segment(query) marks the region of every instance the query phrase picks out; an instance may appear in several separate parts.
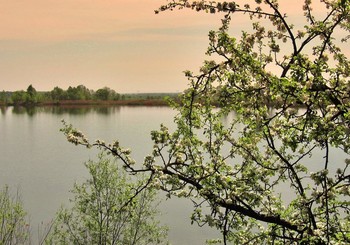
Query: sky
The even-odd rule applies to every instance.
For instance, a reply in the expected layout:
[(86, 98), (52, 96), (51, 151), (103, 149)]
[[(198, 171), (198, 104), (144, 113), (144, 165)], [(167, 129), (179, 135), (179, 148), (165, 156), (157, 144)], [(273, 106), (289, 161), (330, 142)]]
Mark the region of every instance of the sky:
[[(48, 91), (58, 86), (64, 89), (82, 84), (93, 90), (107, 86), (121, 93), (150, 92), (181, 92), (187, 87), (188, 82), (183, 74), (184, 70), (197, 71), (205, 58), (205, 52), (208, 45), (208, 32), (220, 26), (220, 15), (214, 15), (189, 11), (169, 11), (156, 15), (153, 11), (166, 2), (165, 0), (9, 0), (0, 0), (0, 90), (12, 91), (25, 89), (31, 84), (39, 91)], [(234, 24), (240, 28), (248, 23), (246, 19), (236, 18)], [(296, 10), (292, 1), (282, 0), (296, 13), (302, 11)]]
[(166, 2), (165, 0), (25, 0), (0, 0), (0, 90), (7, 90), (11, 91), (25, 89), (31, 84), (39, 91), (51, 90), (56, 86), (65, 88), (82, 84), (94, 90), (107, 86), (119, 92), (129, 93), (140, 92), (178, 92), (186, 88), (188, 82), (182, 72), (188, 69), (197, 70), (202, 63), (208, 42), (207, 33), (219, 24), (220, 18), (211, 15), (194, 13), (189, 11), (173, 11), (156, 15), (153, 11)]

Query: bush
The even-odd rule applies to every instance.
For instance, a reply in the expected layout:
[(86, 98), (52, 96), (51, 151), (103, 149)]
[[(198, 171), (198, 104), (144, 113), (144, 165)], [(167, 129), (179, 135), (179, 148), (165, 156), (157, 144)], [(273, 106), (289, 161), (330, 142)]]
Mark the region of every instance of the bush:
[(53, 231), (46, 242), (50, 244), (121, 244), (160, 244), (165, 243), (166, 233), (167, 229), (159, 225), (159, 223), (156, 219), (157, 212), (155, 201), (157, 193), (153, 190), (145, 190), (138, 188), (143, 185), (143, 180), (139, 179), (132, 181), (126, 177), (125, 173), (120, 171), (115, 162), (112, 162), (103, 155), (99, 155), (99, 158), (97, 162), (90, 161), (85, 164), (90, 174), (90, 178), (86, 180), (83, 184), (75, 184), (72, 190), (74, 198), (71, 202), (71, 208), (63, 208), (58, 212), (56, 220), (53, 226)]
[(26, 220), (26, 212), (24, 211), (22, 202), (18, 193), (14, 196), (11, 195), (7, 186), (5, 186), (0, 192), (0, 243), (5, 245), (10, 244), (28, 244), (30, 240), (30, 229), (29, 225)]

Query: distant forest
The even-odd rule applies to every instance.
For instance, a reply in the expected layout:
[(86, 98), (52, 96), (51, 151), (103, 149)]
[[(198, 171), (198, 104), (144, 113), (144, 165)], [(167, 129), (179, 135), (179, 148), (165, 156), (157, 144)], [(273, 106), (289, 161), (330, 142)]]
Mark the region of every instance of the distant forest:
[(27, 89), (12, 92), (8, 91), (4, 91), (0, 92), (0, 105), (28, 106), (41, 105), (87, 104), (125, 104), (136, 105), (140, 104), (155, 105), (166, 105), (166, 98), (175, 98), (179, 95), (176, 93), (146, 93), (124, 94), (118, 94), (115, 90), (105, 87), (99, 89), (95, 91), (87, 88), (83, 84), (76, 87), (69, 86), (67, 90), (58, 87), (54, 87), (53, 90), (44, 92), (38, 91), (30, 84)]

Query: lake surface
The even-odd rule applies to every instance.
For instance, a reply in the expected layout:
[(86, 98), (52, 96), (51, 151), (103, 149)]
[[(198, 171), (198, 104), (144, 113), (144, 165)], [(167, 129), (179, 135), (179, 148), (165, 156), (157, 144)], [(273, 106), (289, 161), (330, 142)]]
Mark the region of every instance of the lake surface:
[[(108, 142), (118, 139), (122, 145), (132, 149), (134, 159), (140, 161), (153, 150), (149, 131), (158, 129), (161, 122), (170, 127), (174, 127), (173, 118), (176, 112), (167, 107), (134, 107), (122, 106), (118, 107), (82, 107), (76, 108), (42, 107), (29, 109), (8, 107), (0, 110), (0, 186), (9, 185), (13, 193), (19, 188), (24, 206), (30, 217), (34, 240), (36, 236), (36, 227), (42, 222), (48, 224), (62, 204), (66, 204), (71, 196), (69, 192), (75, 182), (82, 182), (88, 175), (87, 171), (83, 165), (88, 159), (97, 159), (98, 150), (94, 149), (90, 150), (70, 144), (59, 130), (62, 126), (61, 120), (71, 123), (85, 133), (90, 140), (102, 139)], [(161, 222), (169, 226), (169, 239), (172, 244), (203, 244), (206, 239), (218, 237), (218, 233), (213, 229), (190, 224), (190, 216), (192, 209), (192, 204), (190, 200), (173, 198), (162, 202), (160, 208), (162, 212)]]
[[(0, 109), (0, 186), (9, 185), (14, 193), (19, 189), (26, 209), (30, 216), (34, 241), (37, 237), (37, 228), (40, 223), (49, 223), (62, 204), (66, 204), (71, 196), (69, 192), (75, 182), (82, 182), (88, 175), (83, 163), (91, 159), (97, 159), (98, 149), (89, 150), (81, 146), (75, 146), (67, 142), (63, 134), (58, 130), (63, 126), (61, 122), (62, 119), (80, 129), (90, 140), (102, 139), (108, 142), (118, 139), (122, 146), (131, 148), (133, 152), (132, 157), (139, 162), (143, 161), (144, 157), (150, 153), (153, 145), (150, 139), (150, 131), (159, 129), (160, 124), (163, 123), (170, 128), (174, 128), (173, 116), (177, 113), (168, 107), (141, 107), (117, 106), (113, 107), (73, 107), (69, 108), (55, 107), (41, 107), (29, 109), (8, 107)], [(205, 240), (220, 236), (217, 231), (208, 227), (200, 227), (190, 224), (190, 216), (193, 208), (190, 200), (173, 198), (163, 201), (160, 206), (162, 214), (160, 218), (161, 222), (169, 226), (169, 239), (172, 244), (191, 245), (204, 244)], [(339, 149), (331, 149), (329, 159), (331, 175), (335, 174), (336, 168), (344, 166), (344, 159), (349, 157)], [(324, 154), (315, 152), (312, 157), (302, 160), (308, 166), (310, 171), (317, 171), (323, 168)], [(288, 184), (281, 186), (282, 195), (288, 203), (292, 197)], [(223, 120), (229, 122), (235, 114), (233, 114)]]

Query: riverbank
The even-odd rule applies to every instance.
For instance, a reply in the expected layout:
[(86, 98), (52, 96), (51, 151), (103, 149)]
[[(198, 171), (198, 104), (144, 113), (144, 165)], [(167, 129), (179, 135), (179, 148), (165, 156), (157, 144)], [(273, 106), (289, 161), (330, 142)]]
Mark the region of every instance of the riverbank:
[(168, 105), (166, 98), (177, 99), (180, 93), (139, 93), (121, 94), (107, 87), (101, 88), (96, 91), (89, 89), (83, 85), (80, 85), (76, 87), (70, 87), (66, 90), (56, 87), (50, 91), (38, 91), (31, 85), (29, 85), (26, 91), (22, 90), (14, 91), (0, 91), (0, 106), (22, 106), (26, 107), (37, 106), (47, 106), (74, 105), (78, 106), (83, 105), (132, 105), (155, 106), (164, 106)]
[(126, 100), (109, 100), (105, 101), (99, 100), (73, 100), (51, 101), (47, 101), (36, 103), (1, 103), (0, 101), (0, 106), (20, 106), (24, 107), (35, 106), (95, 106), (100, 105), (104, 106), (113, 105), (117, 105), (140, 106), (167, 106), (169, 105), (166, 99), (128, 99)]

